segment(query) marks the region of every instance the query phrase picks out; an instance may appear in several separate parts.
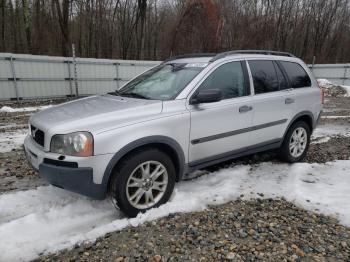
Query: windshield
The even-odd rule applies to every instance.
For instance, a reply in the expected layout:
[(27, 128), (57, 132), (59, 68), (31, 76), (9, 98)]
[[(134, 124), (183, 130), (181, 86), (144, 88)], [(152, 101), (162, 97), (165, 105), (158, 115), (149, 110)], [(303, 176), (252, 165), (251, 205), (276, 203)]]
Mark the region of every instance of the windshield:
[(162, 64), (148, 71), (134, 79), (121, 88), (120, 90), (116, 91), (116, 95), (147, 99), (162, 100), (167, 100), (174, 99), (186, 86), (193, 78), (201, 72), (206, 65), (205, 63), (197, 63), (193, 64), (183, 63), (170, 63), (166, 64)]

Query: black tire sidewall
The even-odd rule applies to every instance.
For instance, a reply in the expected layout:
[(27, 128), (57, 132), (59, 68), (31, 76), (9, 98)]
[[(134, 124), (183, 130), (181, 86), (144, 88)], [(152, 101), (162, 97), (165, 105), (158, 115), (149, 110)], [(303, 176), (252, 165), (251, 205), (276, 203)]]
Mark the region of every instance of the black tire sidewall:
[[(283, 160), (287, 162), (292, 163), (300, 161), (305, 158), (306, 155), (310, 144), (311, 132), (311, 130), (309, 126), (306, 122), (302, 121), (299, 121), (295, 123), (289, 128), (282, 145), (280, 151), (280, 156)], [(290, 140), (292, 135), (296, 128), (297, 129), (298, 128), (301, 127), (305, 129), (307, 134), (307, 143), (304, 151), (302, 155), (298, 157), (297, 158), (292, 156), (289, 149)]]
[[(176, 173), (174, 165), (171, 159), (168, 155), (161, 151), (156, 149), (148, 149), (136, 152), (125, 158), (115, 170), (111, 182), (114, 189), (111, 195), (114, 199), (119, 207), (127, 216), (131, 217), (135, 217), (138, 213), (147, 211), (148, 210), (159, 206), (167, 202), (171, 196), (174, 188), (175, 184)], [(138, 209), (131, 205), (127, 199), (126, 188), (127, 182), (131, 174), (138, 165), (147, 161), (157, 161), (163, 164), (167, 171), (168, 175), (168, 184), (164, 194), (158, 203), (153, 206), (146, 209)]]

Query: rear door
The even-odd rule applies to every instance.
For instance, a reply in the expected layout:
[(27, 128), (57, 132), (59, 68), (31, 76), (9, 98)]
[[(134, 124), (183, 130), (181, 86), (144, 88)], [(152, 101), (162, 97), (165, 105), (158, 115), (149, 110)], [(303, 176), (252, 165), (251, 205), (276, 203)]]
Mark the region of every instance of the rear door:
[(294, 101), (295, 110), (296, 115), (302, 111), (309, 111), (313, 113), (316, 118), (321, 108), (321, 104), (320, 91), (317, 86), (312, 86), (312, 82), (309, 76), (303, 67), (299, 63), (286, 61), (280, 61), (279, 63), (284, 69), (289, 80), (293, 95)]
[(190, 165), (194, 165), (221, 158), (247, 146), (251, 144), (250, 133), (246, 130), (251, 126), (253, 113), (250, 91), (249, 77), (245, 61), (234, 61), (224, 63), (213, 69), (199, 86), (196, 92), (202, 89), (220, 89), (223, 95), (221, 101), (212, 103), (204, 103), (197, 105), (188, 105), (191, 116), (191, 124), (189, 154)]
[(255, 145), (260, 145), (274, 143), (280, 140), (283, 136), (285, 130), (294, 112), (294, 104), (295, 98), (285, 74), (283, 70), (279, 64), (272, 60), (249, 60), (248, 62), (253, 82), (254, 88), (253, 105), (254, 109), (253, 122), (253, 130), (251, 133), (251, 138)]

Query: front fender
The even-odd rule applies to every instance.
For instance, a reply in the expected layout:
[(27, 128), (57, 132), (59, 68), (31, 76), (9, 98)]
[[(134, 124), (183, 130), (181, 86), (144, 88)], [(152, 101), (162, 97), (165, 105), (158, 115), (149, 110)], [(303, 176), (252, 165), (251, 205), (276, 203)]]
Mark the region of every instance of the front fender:
[(185, 155), (179, 143), (173, 139), (169, 137), (163, 136), (150, 136), (141, 138), (130, 143), (125, 146), (115, 154), (109, 162), (104, 173), (102, 181), (103, 185), (107, 186), (108, 184), (114, 168), (123, 157), (130, 152), (138, 148), (146, 145), (155, 144), (162, 144), (172, 148), (172, 150), (176, 153), (178, 160), (178, 180), (182, 179), (185, 169)]

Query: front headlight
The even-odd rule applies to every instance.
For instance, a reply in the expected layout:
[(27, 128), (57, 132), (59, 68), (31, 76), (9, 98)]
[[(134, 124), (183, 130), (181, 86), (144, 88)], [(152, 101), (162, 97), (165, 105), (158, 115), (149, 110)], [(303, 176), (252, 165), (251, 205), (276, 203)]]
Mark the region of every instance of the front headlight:
[(50, 149), (51, 152), (64, 155), (77, 156), (84, 157), (93, 155), (93, 139), (92, 135), (88, 132), (78, 132), (62, 135), (54, 135), (51, 140)]

